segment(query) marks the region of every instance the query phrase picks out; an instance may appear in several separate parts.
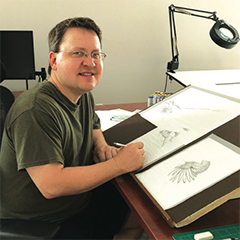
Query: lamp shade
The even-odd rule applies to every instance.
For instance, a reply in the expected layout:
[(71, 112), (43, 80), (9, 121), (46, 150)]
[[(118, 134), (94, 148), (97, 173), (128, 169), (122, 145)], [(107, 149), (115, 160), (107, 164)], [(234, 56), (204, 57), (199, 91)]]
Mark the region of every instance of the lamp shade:
[[(226, 22), (227, 21), (221, 20), (217, 20), (215, 24), (213, 26), (210, 31), (210, 36), (213, 41), (218, 45), (224, 48), (229, 49), (233, 48), (239, 41), (239, 35), (236, 29)], [(225, 32), (227, 32), (230, 34), (225, 34)], [(232, 36), (229, 36), (230, 35)]]

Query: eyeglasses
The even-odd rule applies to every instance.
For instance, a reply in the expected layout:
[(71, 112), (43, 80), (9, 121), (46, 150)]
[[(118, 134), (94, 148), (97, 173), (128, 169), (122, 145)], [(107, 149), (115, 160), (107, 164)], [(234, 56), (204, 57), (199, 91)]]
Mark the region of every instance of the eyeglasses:
[[(89, 53), (82, 51), (77, 50), (79, 51), (59, 51), (57, 52), (71, 53), (71, 55), (73, 58), (77, 58), (81, 59), (86, 58), (89, 56)], [(101, 52), (94, 52), (90, 54), (93, 61), (103, 61), (106, 57), (107, 55), (105, 53)]]

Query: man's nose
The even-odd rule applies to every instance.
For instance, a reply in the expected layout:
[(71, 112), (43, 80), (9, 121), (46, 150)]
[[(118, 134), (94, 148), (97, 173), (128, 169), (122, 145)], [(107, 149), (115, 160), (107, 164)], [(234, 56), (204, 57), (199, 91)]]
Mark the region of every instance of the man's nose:
[(93, 58), (92, 58), (91, 54), (86, 54), (84, 58), (83, 63), (85, 65), (91, 66), (95, 66), (96, 65)]

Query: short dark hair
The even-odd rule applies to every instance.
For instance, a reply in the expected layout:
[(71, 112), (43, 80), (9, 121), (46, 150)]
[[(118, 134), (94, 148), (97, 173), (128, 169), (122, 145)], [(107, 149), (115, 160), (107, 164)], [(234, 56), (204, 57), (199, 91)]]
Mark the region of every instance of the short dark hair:
[[(102, 44), (102, 32), (101, 30), (93, 20), (89, 18), (79, 17), (75, 17), (77, 18), (71, 18), (64, 20), (59, 23), (49, 32), (48, 36), (48, 40), (49, 52), (57, 52), (59, 51), (59, 47), (62, 41), (64, 35), (68, 28), (83, 28), (85, 29), (94, 31), (97, 35), (99, 39), (101, 46)], [(51, 73), (51, 67), (49, 63), (48, 72), (50, 75)]]

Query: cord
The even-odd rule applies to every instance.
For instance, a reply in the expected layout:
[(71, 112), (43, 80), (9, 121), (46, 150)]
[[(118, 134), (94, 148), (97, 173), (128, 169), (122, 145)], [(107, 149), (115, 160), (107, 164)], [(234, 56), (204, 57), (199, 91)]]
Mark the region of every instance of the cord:
[(165, 85), (163, 93), (164, 92), (165, 93), (167, 89), (167, 87), (168, 75), (166, 73)]

